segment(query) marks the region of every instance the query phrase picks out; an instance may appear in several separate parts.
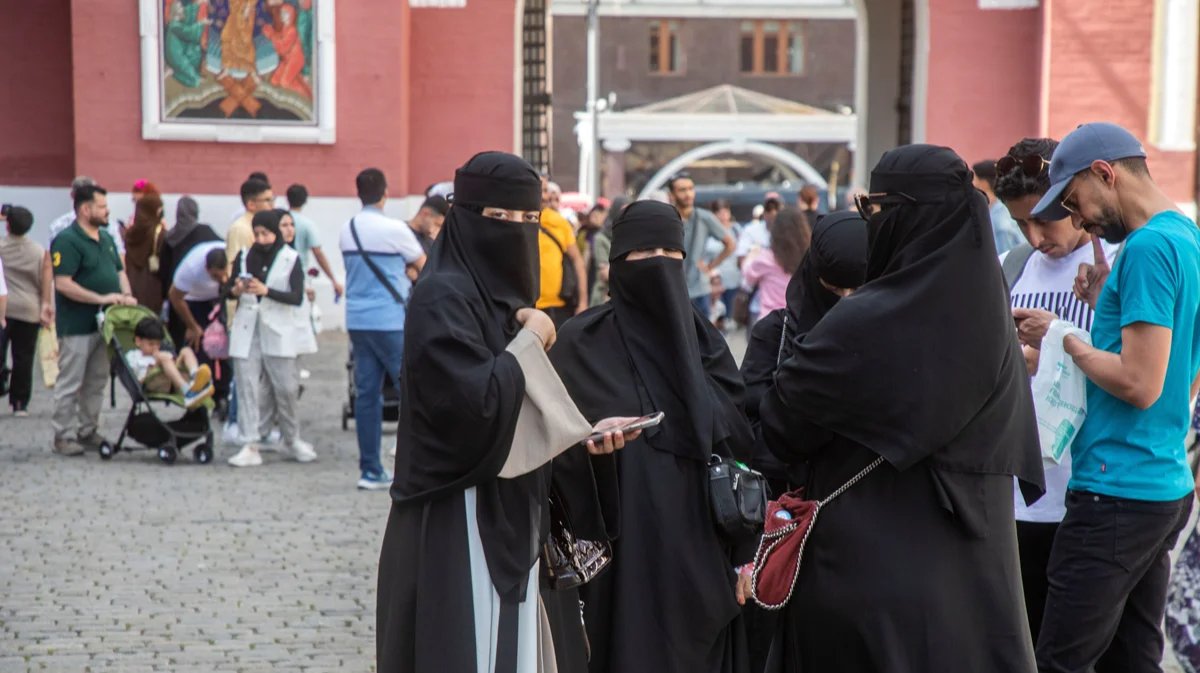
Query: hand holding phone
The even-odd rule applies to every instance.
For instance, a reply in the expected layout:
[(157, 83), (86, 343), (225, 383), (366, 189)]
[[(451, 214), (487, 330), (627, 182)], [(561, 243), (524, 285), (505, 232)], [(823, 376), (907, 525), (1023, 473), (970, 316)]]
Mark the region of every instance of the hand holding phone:
[(659, 425), (665, 417), (665, 412), (655, 412), (639, 418), (627, 419), (619, 419), (628, 421), (611, 428), (606, 427), (602, 430), (598, 430), (609, 421), (618, 419), (607, 419), (597, 424), (595, 433), (588, 437), (585, 442), (601, 443), (606, 433), (619, 434), (627, 436), (639, 431)]

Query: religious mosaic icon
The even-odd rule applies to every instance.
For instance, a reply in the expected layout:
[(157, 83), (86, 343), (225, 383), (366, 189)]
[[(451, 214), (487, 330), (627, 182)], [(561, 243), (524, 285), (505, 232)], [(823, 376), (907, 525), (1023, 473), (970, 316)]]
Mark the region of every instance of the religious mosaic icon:
[(175, 122), (228, 120), (310, 124), (316, 123), (316, 86), (318, 50), (314, 49), (316, 6), (323, 0), (160, 0), (163, 20), (160, 24), (161, 72), (161, 120)]

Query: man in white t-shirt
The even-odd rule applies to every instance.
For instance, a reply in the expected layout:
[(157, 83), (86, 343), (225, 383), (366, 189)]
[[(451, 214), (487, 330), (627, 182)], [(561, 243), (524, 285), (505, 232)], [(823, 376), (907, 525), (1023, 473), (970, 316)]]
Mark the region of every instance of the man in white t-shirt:
[(202, 341), (204, 329), (214, 320), (220, 320), (219, 316), (213, 317), (214, 311), (220, 304), (220, 287), (227, 281), (229, 272), (225, 241), (218, 240), (196, 244), (178, 263), (167, 295), (171, 304), (186, 326), (185, 342), (192, 348), (201, 364), (207, 364), (220, 374), (214, 378), (214, 399), (226, 401), (231, 380), (232, 367), (215, 367), (215, 360), (203, 350)]
[[(1075, 296), (1073, 288), (1081, 264), (1094, 262), (1091, 234), (1074, 226), (1070, 218), (1047, 222), (1035, 218), (1030, 214), (1050, 185), (1048, 171), (1049, 161), (1058, 143), (1051, 139), (1027, 138), (1012, 147), (1007, 155), (997, 162), (995, 193), (1017, 224), (1026, 242), (1001, 255), (1000, 259), (1010, 290), (1012, 307), (1046, 310), (1086, 331), (1091, 331), (1094, 310)], [(1046, 494), (1031, 506), (1026, 504), (1019, 488), (1014, 487), (1019, 551), (1026, 604), (1033, 640), (1037, 642), (1047, 591), (1047, 567), (1055, 534), (1066, 513), (1065, 498), (1071, 473), (1070, 451), (1064, 453), (1061, 464), (1045, 467)], [(1037, 372), (1037, 350), (1023, 347), (1031, 376)], [(1115, 244), (1103, 243), (1107, 258), (1113, 259), (1119, 248)]]

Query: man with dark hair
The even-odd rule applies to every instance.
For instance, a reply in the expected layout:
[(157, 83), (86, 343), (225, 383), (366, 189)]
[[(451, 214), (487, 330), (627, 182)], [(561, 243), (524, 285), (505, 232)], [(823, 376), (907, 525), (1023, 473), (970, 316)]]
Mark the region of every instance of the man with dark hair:
[[(220, 303), (220, 287), (228, 281), (230, 264), (226, 254), (224, 242), (218, 240), (198, 244), (190, 249), (177, 266), (167, 293), (167, 297), (176, 314), (180, 316), (186, 326), (186, 335), (184, 340), (197, 354), (201, 363), (212, 366), (217, 362), (207, 354), (202, 347), (203, 332), (213, 320), (220, 320), (219, 316), (212, 318), (214, 310)], [(214, 379), (216, 400), (227, 400), (232, 379), (232, 366), (212, 367), (219, 375)]]
[[(1045, 138), (1026, 138), (1015, 145), (995, 164), (995, 192), (1019, 227), (1026, 241), (1000, 256), (1002, 266), (1010, 291), (1012, 308), (1045, 310), (1085, 331), (1092, 330), (1093, 311), (1073, 294), (1073, 285), (1079, 266), (1092, 260), (1092, 238), (1086, 231), (1076, 228), (1069, 217), (1056, 220), (1042, 220), (1032, 215), (1033, 209), (1050, 187), (1048, 167), (1058, 142)], [(1047, 594), (1047, 569), (1054, 537), (1066, 512), (1065, 499), (1071, 472), (1069, 452), (1060, 463), (1045, 465), (1046, 494), (1033, 504), (1027, 504), (1017, 488), (1014, 493), (1018, 543), (1026, 608), (1033, 641), (1037, 643)], [(1024, 352), (1031, 375), (1037, 371), (1039, 351), (1025, 345)], [(1105, 243), (1106, 256), (1116, 255), (1118, 246)]]
[(247, 180), (257, 180), (270, 185), (270, 181), (266, 173), (261, 171), (255, 171), (248, 174)]
[(988, 201), (989, 211), (993, 232), (993, 236), (997, 252), (1001, 254), (1020, 244), (1022, 239), (1021, 234), (1004, 204), (998, 201), (994, 190), (996, 178), (996, 162), (992, 160), (983, 160), (973, 165), (972, 169), (974, 173), (974, 186), (984, 194)]
[(798, 206), (800, 210), (813, 213), (810, 217), (810, 224), (815, 224), (815, 214), (819, 209), (820, 191), (812, 185), (806, 185), (798, 191)]
[[(672, 204), (679, 211), (684, 223), (684, 240), (686, 260), (686, 278), (690, 298), (695, 308), (707, 319), (709, 315), (712, 287), (711, 276), (724, 260), (734, 253), (736, 245), (733, 235), (726, 230), (712, 213), (695, 205), (695, 183), (688, 173), (678, 173), (668, 181), (668, 191)], [(724, 249), (710, 261), (705, 262), (705, 248), (709, 238), (722, 242)]]
[[(317, 264), (330, 280), (334, 290), (335, 298), (341, 298), (345, 289), (335, 276), (319, 242), (316, 223), (301, 212), (308, 202), (308, 192), (305, 186), (297, 183), (290, 186), (286, 193), (296, 232), (294, 246), (299, 254), (302, 267), (308, 270), (310, 250)], [(311, 287), (306, 289), (310, 301), (315, 300), (315, 293)]]
[(99, 331), (99, 315), (109, 304), (133, 305), (137, 303), (132, 295), (115, 242), (105, 229), (108, 219), (107, 192), (97, 185), (86, 185), (74, 191), (76, 221), (52, 241), (51, 254), (55, 282), (59, 347), (59, 375), (54, 389), (55, 407), (52, 423), (54, 431), (53, 450), (61, 455), (80, 455), (87, 449), (97, 449), (104, 440), (99, 432), (99, 416), (109, 369), (105, 343)]
[[(1081, 265), (1075, 283), (1075, 294), (1095, 310), (1090, 344), (1068, 333), (1061, 346), (1088, 379), (1086, 416), (1071, 447), (1072, 471), (1066, 498), (1066, 515), (1056, 534), (1049, 564), (1049, 590), (1036, 652), (1040, 672), (1091, 671), (1106, 649), (1126, 673), (1159, 672), (1164, 640), (1161, 629), (1170, 575), (1170, 552), (1186, 524), (1196, 495), (1185, 449), (1191, 399), (1200, 365), (1200, 231), (1148, 175), (1143, 145), (1126, 130), (1112, 123), (1084, 124), (1066, 136), (1055, 151), (1049, 167), (1049, 188), (1033, 209), (1033, 216), (1048, 222), (1069, 217), (1093, 236), (1094, 263)], [(1055, 314), (1031, 309), (1013, 309), (1022, 342), (1039, 349)], [(1098, 238), (1124, 245), (1112, 268)]]
[(264, 180), (251, 177), (242, 184), (240, 190), (240, 197), (245, 210), (230, 226), (226, 239), (226, 255), (231, 264), (238, 254), (249, 248), (254, 242), (253, 230), (251, 224), (254, 214), (258, 212), (273, 209), (274, 197), (270, 184)]
[(425, 253), (429, 254), (436, 239), (442, 228), (449, 206), (445, 198), (434, 195), (425, 199), (417, 213), (409, 223)]
[[(95, 180), (85, 175), (80, 175), (73, 179), (70, 190), (70, 197), (72, 201), (72, 209), (64, 213), (51, 222), (49, 230), (49, 241), (53, 242), (54, 238), (69, 227), (76, 220), (76, 212), (74, 206), (76, 194), (82, 188), (96, 185)], [(124, 259), (125, 249), (123, 237), (119, 235), (114, 236), (110, 233), (120, 256)], [(103, 226), (108, 227), (107, 221)]]
[(363, 207), (341, 230), (340, 245), (346, 271), (346, 324), (353, 350), (355, 394), (355, 423), (360, 455), (360, 477), (357, 488), (365, 490), (384, 490), (391, 486), (392, 476), (383, 467), (380, 454), (384, 375), (396, 382), (400, 381), (407, 299), (412, 285), (406, 271), (409, 266), (419, 272), (427, 258), (409, 227), (404, 222), (385, 216), (383, 210), (387, 197), (387, 179), (379, 169), (367, 168), (356, 177), (356, 188)]

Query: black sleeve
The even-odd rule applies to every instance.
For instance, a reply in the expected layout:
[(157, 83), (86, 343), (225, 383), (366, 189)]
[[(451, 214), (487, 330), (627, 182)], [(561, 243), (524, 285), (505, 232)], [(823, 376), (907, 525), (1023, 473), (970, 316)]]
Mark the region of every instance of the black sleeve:
[(552, 486), (568, 515), (572, 531), (578, 538), (589, 540), (612, 540), (618, 538), (620, 514), (619, 495), (615, 455), (591, 456), (582, 445), (575, 445), (554, 459), (552, 473)]
[[(222, 299), (232, 299), (232, 289), (238, 281), (237, 277), (234, 273), (230, 273), (229, 277), (224, 285), (220, 288), (220, 294)], [(232, 269), (236, 269), (240, 267), (245, 251), (238, 253), (230, 267)]]
[(793, 411), (781, 400), (777, 388), (771, 387), (763, 397), (760, 408), (761, 437), (772, 454), (787, 465), (795, 465), (809, 459), (835, 437), (834, 433), (811, 422), (804, 416)]
[(287, 305), (298, 306), (302, 303), (304, 288), (304, 273), (298, 260), (293, 266), (289, 282), (289, 290), (285, 292), (269, 288), (266, 296), (273, 300)]
[(774, 480), (787, 480), (786, 467), (768, 448), (763, 435), (760, 406), (765, 395), (771, 391), (778, 362), (783, 325), (782, 309), (770, 313), (754, 324), (741, 367), (741, 373), (746, 384), (745, 408), (754, 436), (754, 445), (750, 466)]

